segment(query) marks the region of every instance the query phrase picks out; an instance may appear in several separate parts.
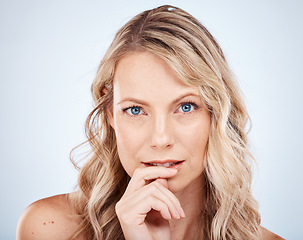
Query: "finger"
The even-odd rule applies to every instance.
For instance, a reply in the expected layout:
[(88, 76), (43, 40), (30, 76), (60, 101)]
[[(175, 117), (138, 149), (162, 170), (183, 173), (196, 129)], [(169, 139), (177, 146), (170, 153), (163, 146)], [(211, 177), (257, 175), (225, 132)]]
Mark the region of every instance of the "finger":
[(151, 195), (154, 199), (158, 199), (160, 200), (166, 204), (168, 208), (172, 218), (176, 219), (180, 219), (183, 215), (184, 213), (182, 209), (179, 201), (175, 195), (161, 184), (155, 181), (155, 182), (145, 186), (139, 190), (134, 193), (134, 195), (138, 195), (137, 196), (138, 201), (146, 202), (147, 205), (146, 199), (150, 197)]
[(159, 178), (155, 180), (155, 181), (159, 183), (166, 188), (168, 188), (168, 184), (167, 179)]
[[(177, 219), (185, 217), (185, 214), (183, 209), (181, 206), (179, 201), (173, 193), (167, 189), (168, 187), (167, 179), (159, 178), (158, 178), (154, 181), (158, 183), (158, 185), (156, 185), (162, 193), (162, 198), (161, 200), (165, 202), (170, 206), (174, 206), (170, 208), (171, 213), (173, 217), (173, 218)], [(151, 194), (157, 194), (152, 192), (151, 192)], [(156, 168), (160, 168), (158, 167), (153, 167)], [(157, 196), (160, 197), (160, 196), (161, 195)], [(146, 195), (141, 195), (144, 196)]]
[(154, 184), (158, 183), (159, 185), (158, 187), (161, 192), (167, 197), (167, 200), (171, 202), (170, 205), (173, 204), (178, 213), (180, 219), (181, 216), (181, 218), (185, 217), (185, 214), (179, 200), (168, 188), (168, 184), (166, 179), (157, 179)]
[(148, 213), (153, 209), (160, 212), (161, 216), (165, 219), (168, 220), (172, 218), (169, 208), (166, 203), (150, 194), (146, 196), (142, 196), (145, 194), (139, 194), (140, 198), (134, 197), (122, 200), (116, 204), (116, 212), (119, 219), (125, 224), (133, 223), (137, 225), (143, 224)]
[(146, 185), (147, 181), (154, 180), (158, 178), (164, 178), (164, 179), (173, 177), (177, 174), (177, 170), (176, 169), (161, 167), (148, 167), (144, 168), (137, 168), (134, 173), (130, 181), (125, 193), (128, 194), (129, 192), (133, 192), (141, 188)]
[(147, 213), (151, 211), (152, 209), (159, 212), (164, 219), (168, 220), (172, 219), (173, 216), (171, 214), (168, 205), (164, 202), (159, 199), (157, 199), (151, 198), (151, 207), (147, 212)]

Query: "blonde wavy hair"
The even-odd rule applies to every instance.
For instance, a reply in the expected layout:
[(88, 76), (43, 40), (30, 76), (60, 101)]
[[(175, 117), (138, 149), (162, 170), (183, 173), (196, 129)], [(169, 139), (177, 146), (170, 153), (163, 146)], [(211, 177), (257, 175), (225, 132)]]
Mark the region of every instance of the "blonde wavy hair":
[(258, 231), (260, 223), (260, 217), (256, 202), (251, 192), (252, 166), (253, 159), (247, 147), (247, 135), (245, 131), (245, 127), (249, 118), (241, 94), (227, 63), (221, 49), (213, 37), (201, 23), (192, 16), (180, 8), (166, 5), (139, 14), (132, 19), (119, 30), (103, 59), (97, 71), (96, 77), (92, 85), (92, 93), (95, 106), (92, 112), (88, 116), (86, 124), (86, 133), (91, 149), (87, 162), (80, 168), (78, 183), (79, 191), (72, 198), (75, 208), (82, 218), (81, 226), (75, 234), (74, 238), (83, 233), (89, 239), (125, 239), (115, 212), (115, 206), (122, 196), (130, 179), (124, 170), (119, 159), (114, 131), (110, 126), (106, 112), (112, 108), (113, 90), (112, 84), (117, 62), (128, 53), (138, 51), (149, 51), (164, 60), (178, 75), (181, 80), (190, 85), (199, 87), (202, 98), (211, 113), (211, 127), (206, 158), (206, 167), (205, 174), (207, 186), (205, 209), (201, 217), (201, 235), (206, 239), (222, 240), (241, 239), (258, 239)]

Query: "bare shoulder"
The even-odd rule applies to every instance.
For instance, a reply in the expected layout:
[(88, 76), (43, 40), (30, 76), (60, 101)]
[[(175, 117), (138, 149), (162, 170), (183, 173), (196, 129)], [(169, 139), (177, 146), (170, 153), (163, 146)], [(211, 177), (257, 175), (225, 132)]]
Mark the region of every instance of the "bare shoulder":
[(260, 229), (260, 234), (261, 238), (259, 239), (264, 240), (285, 240), (285, 239), (277, 235), (265, 228), (261, 226)]
[(63, 194), (39, 200), (28, 206), (22, 214), (19, 220), (17, 228), (17, 240), (38, 239), (44, 240), (53, 239), (61, 240), (65, 239), (69, 239), (77, 229), (80, 223), (80, 218), (73, 209), (68, 199), (70, 194)]

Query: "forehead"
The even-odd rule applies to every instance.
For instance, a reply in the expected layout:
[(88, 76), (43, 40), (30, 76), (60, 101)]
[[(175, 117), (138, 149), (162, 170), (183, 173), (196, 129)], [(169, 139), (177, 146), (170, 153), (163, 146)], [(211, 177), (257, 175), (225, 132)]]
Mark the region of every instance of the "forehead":
[(127, 55), (120, 59), (116, 67), (113, 84), (114, 86), (114, 95), (132, 95), (132, 97), (136, 97), (136, 95), (142, 97), (142, 95), (146, 98), (150, 96), (155, 97), (160, 97), (180, 94), (190, 91), (196, 94), (200, 94), (197, 87), (189, 86), (180, 80), (177, 75), (169, 65), (163, 60), (157, 56), (149, 52), (135, 52)]

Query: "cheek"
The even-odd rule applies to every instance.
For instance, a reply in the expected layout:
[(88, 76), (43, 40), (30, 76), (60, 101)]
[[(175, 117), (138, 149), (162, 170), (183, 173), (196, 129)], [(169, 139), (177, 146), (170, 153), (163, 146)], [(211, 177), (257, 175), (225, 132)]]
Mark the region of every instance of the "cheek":
[(201, 162), (202, 164), (205, 155), (209, 136), (210, 126), (210, 121), (206, 120), (202, 122), (201, 119), (198, 121), (193, 121), (192, 124), (188, 125), (180, 131), (179, 132), (179, 136), (183, 136), (180, 138), (183, 143), (183, 145), (187, 150), (193, 159), (194, 159)]
[(131, 177), (134, 171), (138, 166), (138, 162), (139, 164), (141, 162), (137, 160), (137, 155), (140, 151), (141, 147), (140, 143), (141, 143), (145, 141), (142, 141), (142, 136), (140, 129), (131, 127), (125, 121), (117, 119), (119, 121), (116, 121), (115, 126), (115, 132), (117, 143), (117, 148), (119, 157), (122, 165), (125, 170), (128, 174)]

